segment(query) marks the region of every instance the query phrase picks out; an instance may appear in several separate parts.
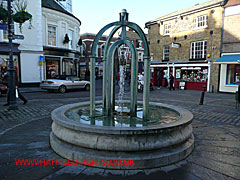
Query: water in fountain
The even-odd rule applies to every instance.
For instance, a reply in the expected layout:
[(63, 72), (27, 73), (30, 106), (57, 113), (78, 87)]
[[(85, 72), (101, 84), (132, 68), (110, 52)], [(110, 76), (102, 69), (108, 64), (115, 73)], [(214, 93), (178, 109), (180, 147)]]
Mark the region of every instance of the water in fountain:
[(119, 71), (120, 75), (119, 86), (118, 101), (118, 104), (117, 111), (121, 112), (120, 113), (121, 116), (124, 110), (124, 106), (123, 99), (125, 88), (124, 90), (125, 82), (126, 69), (124, 65), (121, 65), (120, 68), (120, 73)]
[(125, 85), (126, 69), (126, 61), (128, 53), (124, 47), (125, 46), (121, 46), (118, 51), (119, 63), (120, 64), (119, 73), (120, 77), (119, 82), (118, 86), (119, 85), (118, 102), (118, 106), (116, 107), (116, 111), (119, 112), (119, 115), (122, 116), (123, 112), (129, 112), (129, 110), (124, 105), (123, 96), (124, 98), (125, 89)]

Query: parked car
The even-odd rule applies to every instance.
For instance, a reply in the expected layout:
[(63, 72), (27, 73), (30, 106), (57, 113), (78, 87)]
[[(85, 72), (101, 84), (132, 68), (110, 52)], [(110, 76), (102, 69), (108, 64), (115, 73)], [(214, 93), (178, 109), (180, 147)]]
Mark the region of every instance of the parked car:
[(90, 90), (90, 83), (89, 81), (81, 80), (78, 77), (74, 76), (62, 76), (58, 78), (60, 79), (48, 79), (41, 82), (41, 89), (45, 89), (49, 91), (50, 92), (54, 92), (55, 90), (61, 93), (65, 93), (67, 90), (72, 89), (84, 89), (88, 91)]
[(7, 94), (8, 89), (6, 85), (2, 84), (0, 84), (0, 96), (4, 95), (2, 94)]

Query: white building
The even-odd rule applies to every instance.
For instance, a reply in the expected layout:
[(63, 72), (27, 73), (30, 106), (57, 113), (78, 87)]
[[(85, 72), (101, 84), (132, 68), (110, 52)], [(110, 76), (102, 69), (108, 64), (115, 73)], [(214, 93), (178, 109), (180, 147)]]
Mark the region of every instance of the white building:
[[(82, 22), (72, 14), (72, 1), (68, 0), (63, 2), (55, 0), (32, 0), (28, 2), (27, 10), (32, 16), (32, 25), (30, 25), (28, 21), (23, 24), (22, 33), (24, 36), (24, 40), (13, 40), (14, 65), (17, 70), (18, 81), (23, 85), (38, 84), (44, 79), (49, 78), (54, 78), (58, 75), (66, 74), (67, 75), (78, 75), (78, 64), (79, 50), (78, 43), (80, 36), (80, 26)], [(6, 71), (8, 63), (8, 46), (7, 31), (0, 30), (0, 78), (2, 78), (5, 71)], [(15, 23), (15, 34), (21, 34), (18, 27), (18, 24)], [(69, 41), (64, 42), (65, 36), (68, 36)], [(41, 64), (40, 59), (45, 61)]]

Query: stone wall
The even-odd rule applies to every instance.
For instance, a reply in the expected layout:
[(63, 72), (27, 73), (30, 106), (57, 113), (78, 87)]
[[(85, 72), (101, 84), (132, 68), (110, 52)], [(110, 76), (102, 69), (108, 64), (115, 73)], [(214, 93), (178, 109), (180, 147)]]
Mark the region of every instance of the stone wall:
[[(170, 52), (169, 61), (189, 61), (190, 57), (190, 52), (191, 42), (207, 40), (207, 58), (204, 60), (193, 60), (201, 62), (210, 61), (214, 62), (220, 57), (221, 39), (222, 17), (223, 11), (223, 7), (215, 7), (195, 13), (189, 14), (185, 16), (175, 16), (177, 17), (170, 20), (160, 22), (150, 25), (148, 33), (150, 44), (150, 52), (153, 56), (153, 62), (163, 62), (163, 46), (168, 45), (170, 46)], [(211, 72), (211, 79), (210, 84), (214, 86), (214, 91), (217, 91), (218, 87), (218, 80), (219, 66), (212, 63)], [(194, 19), (202, 15), (208, 15), (207, 26), (199, 29), (194, 28)], [(171, 24), (171, 31), (170, 35), (164, 35), (164, 24)], [(171, 45), (172, 42), (181, 44), (181, 48), (172, 48)], [(211, 36), (210, 31), (214, 32)]]

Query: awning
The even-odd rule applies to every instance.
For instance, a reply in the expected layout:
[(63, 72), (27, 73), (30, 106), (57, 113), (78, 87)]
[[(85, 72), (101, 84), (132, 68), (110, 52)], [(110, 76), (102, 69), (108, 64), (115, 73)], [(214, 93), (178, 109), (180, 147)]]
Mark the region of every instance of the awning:
[(230, 55), (224, 55), (215, 62), (213, 63), (216, 64), (240, 64), (240, 54), (232, 54)]

